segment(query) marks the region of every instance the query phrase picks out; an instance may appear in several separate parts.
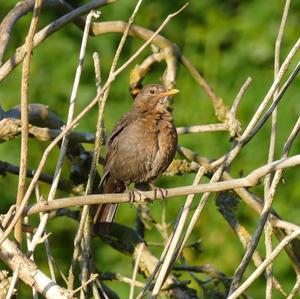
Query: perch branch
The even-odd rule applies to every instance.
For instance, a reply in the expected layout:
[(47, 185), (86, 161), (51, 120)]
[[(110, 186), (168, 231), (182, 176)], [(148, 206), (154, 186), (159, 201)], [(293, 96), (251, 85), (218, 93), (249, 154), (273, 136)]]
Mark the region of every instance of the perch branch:
[[(166, 189), (167, 193), (166, 198), (191, 194), (210, 192), (218, 192), (238, 188), (255, 186), (263, 176), (270, 172), (295, 166), (300, 164), (300, 155), (296, 155), (291, 157), (278, 160), (260, 167), (251, 172), (250, 174), (243, 178), (236, 179), (212, 183), (202, 184), (194, 186), (186, 186), (169, 189)], [(91, 204), (114, 203), (126, 203), (130, 202), (129, 194), (125, 193), (120, 194), (98, 194), (57, 199), (52, 202), (27, 206), (24, 212), (24, 216), (52, 210), (60, 208), (65, 208), (75, 206), (81, 206), (85, 204), (91, 205)], [(155, 200), (155, 191), (142, 191), (141, 194), (142, 198), (141, 203), (146, 199)], [(156, 199), (161, 200), (161, 194), (157, 194)]]

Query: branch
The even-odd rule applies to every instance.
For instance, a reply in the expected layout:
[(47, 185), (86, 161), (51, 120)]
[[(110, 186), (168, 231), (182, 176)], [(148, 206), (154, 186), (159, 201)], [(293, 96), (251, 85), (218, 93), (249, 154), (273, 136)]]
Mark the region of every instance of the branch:
[[(5, 176), (7, 172), (16, 175), (20, 174), (19, 173), (19, 167), (17, 166), (4, 161), (0, 160), (0, 175)], [(76, 188), (71, 181), (64, 180), (60, 180), (58, 185), (59, 189), (64, 191), (67, 192), (75, 192), (76, 194)], [(49, 184), (51, 184), (53, 180), (53, 176), (49, 174), (43, 173), (42, 173), (39, 179), (39, 181)], [(35, 171), (34, 169), (29, 169), (27, 168), (26, 177), (31, 179), (34, 175)]]
[(224, 123), (216, 123), (218, 124), (199, 125), (195, 126), (183, 127), (177, 127), (177, 133), (180, 134), (198, 133), (209, 132), (224, 131), (228, 131), (228, 125)]
[[(131, 257), (136, 260), (138, 264), (139, 270), (143, 275), (147, 277), (151, 276), (157, 266), (158, 260), (149, 249), (147, 245), (141, 237), (136, 231), (129, 227), (116, 223), (104, 223), (94, 225), (93, 231), (95, 235), (99, 236), (103, 241), (111, 246), (123, 254)], [(164, 286), (165, 290), (169, 288), (168, 292), (175, 298), (196, 298), (190, 294), (194, 292), (194, 290), (180, 284), (180, 282), (173, 274), (169, 274), (167, 278)]]
[[(0, 257), (3, 262), (14, 271), (19, 271), (19, 278), (32, 288), (45, 296), (45, 297), (50, 299), (55, 298), (59, 298), (63, 299), (68, 298), (72, 298), (71, 294), (67, 290), (62, 288), (53, 281), (42, 272), (40, 271), (35, 263), (26, 257), (18, 248), (15, 243), (6, 238), (0, 246)], [(3, 231), (0, 227), (0, 237), (3, 237)]]
[[(202, 184), (194, 186), (186, 186), (169, 189), (166, 189), (167, 194), (164, 198), (168, 198), (185, 195), (208, 192), (216, 192), (238, 188), (255, 186), (259, 182), (260, 178), (266, 175), (267, 173), (286, 168), (295, 166), (300, 164), (300, 155), (296, 155), (289, 158), (281, 159), (265, 165), (253, 171), (247, 177), (214, 183)], [(26, 207), (24, 211), (24, 215), (29, 215), (61, 208), (76, 206), (110, 203), (126, 203), (130, 202), (130, 197), (128, 193), (123, 193), (121, 194), (98, 194), (83, 196), (72, 197), (57, 199), (55, 201), (44, 204), (36, 204)], [(139, 203), (143, 202), (147, 199), (154, 200), (162, 200), (162, 194), (152, 191), (146, 191), (144, 192), (140, 192), (141, 196), (141, 200), (135, 200)]]
[[(25, 15), (29, 12), (32, 11), (35, 3), (35, 0), (25, 0), (27, 1), (22, 1), (18, 2), (14, 8), (8, 13), (2, 21), (0, 25), (0, 66), (2, 65), (3, 57), (9, 41), (9, 39), (11, 35), (12, 30), (15, 24), (21, 17)], [(55, 6), (59, 4), (61, 1), (55, 0), (44, 0), (43, 3), (43, 7), (51, 6)]]
[(292, 233), (284, 238), (279, 244), (272, 252), (267, 259), (265, 259), (262, 263), (249, 277), (243, 284), (230, 295), (227, 299), (235, 299), (239, 297), (263, 272), (269, 264), (271, 264), (273, 261), (280, 253), (289, 243), (300, 235), (300, 230), (297, 230)]
[[(28, 118), (29, 88), (30, 66), (32, 50), (33, 46), (33, 39), (37, 26), (39, 19), (41, 8), (42, 0), (36, 0), (35, 2), (33, 14), (28, 33), (25, 43), (25, 56), (22, 69), (21, 94), (21, 136), (20, 168), (18, 184), (18, 188), (16, 202), (16, 208), (18, 209), (21, 203), (25, 193), (26, 175), (28, 160), (28, 132), (29, 122)], [(14, 234), (17, 241), (21, 247), (22, 239), (22, 232), (21, 228), (22, 224), (21, 218), (16, 224)]]
[[(264, 202), (263, 208), (261, 214), (257, 227), (249, 245), (243, 258), (239, 266), (235, 271), (231, 285), (229, 293), (230, 295), (236, 289), (248, 265), (256, 247), (257, 247), (260, 237), (270, 213), (277, 186), (281, 179), (282, 173), (282, 169), (278, 169), (275, 173), (272, 183), (265, 197)], [(282, 155), (282, 159), (285, 159), (288, 155), (290, 149), (300, 129), (300, 116), (285, 143)], [(297, 263), (297, 269), (299, 269), (299, 263)]]
[[(111, 3), (115, 2), (117, 0), (95, 0), (78, 8), (73, 10), (55, 21), (51, 23), (37, 33), (35, 34), (33, 44), (33, 49), (36, 47), (48, 37), (54, 33), (67, 24), (76, 20), (80, 16), (87, 13), (92, 10)], [(0, 68), (0, 82), (24, 59), (24, 51), (25, 47), (23, 46), (19, 47), (9, 60)]]
[[(232, 229), (236, 234), (245, 249), (248, 247), (251, 241), (251, 235), (244, 226), (239, 223), (234, 213), (237, 208), (238, 202), (237, 198), (232, 194), (228, 192), (220, 192), (216, 199), (216, 204), (220, 212), (225, 219), (229, 224)], [(252, 256), (253, 263), (257, 268), (261, 264), (263, 260), (259, 254), (258, 250), (255, 250)], [(272, 284), (271, 285), (278, 290), (285, 296), (287, 295), (282, 288), (282, 287), (276, 278), (270, 275)], [(266, 278), (268, 278), (267, 272), (265, 274)]]

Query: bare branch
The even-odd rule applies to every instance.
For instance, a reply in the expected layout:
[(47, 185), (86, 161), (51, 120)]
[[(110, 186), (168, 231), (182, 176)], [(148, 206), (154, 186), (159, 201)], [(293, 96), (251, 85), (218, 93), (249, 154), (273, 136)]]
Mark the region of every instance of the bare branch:
[(201, 125), (185, 127), (177, 127), (177, 133), (180, 134), (199, 133), (207, 132), (226, 131), (228, 130), (228, 125), (223, 123), (219, 123), (221, 124), (215, 124)]
[[(78, 8), (73, 10), (67, 14), (63, 16), (57, 20), (48, 25), (43, 29), (38, 32), (35, 36), (33, 42), (33, 48), (37, 47), (39, 44), (52, 34), (67, 24), (77, 19), (81, 15), (85, 14), (92, 10), (111, 3), (115, 2), (117, 0), (94, 0), (87, 4), (83, 5)], [(0, 69), (0, 82), (23, 60), (24, 56), (24, 45), (19, 47), (13, 55)]]
[[(19, 167), (4, 161), (0, 161), (0, 174), (4, 176), (7, 172), (16, 175), (20, 174), (19, 173)], [(71, 181), (61, 180), (60, 179), (58, 186), (59, 189), (68, 192), (74, 192), (76, 193), (75, 187)], [(39, 179), (39, 181), (46, 183), (51, 184), (53, 180), (53, 176), (45, 173), (42, 173)], [(34, 175), (35, 171), (36, 170), (27, 168), (26, 177), (31, 179)]]
[[(277, 186), (281, 179), (282, 169), (278, 169), (275, 173), (273, 180), (264, 202), (263, 210), (262, 210), (258, 225), (252, 239), (242, 260), (240, 264), (235, 271), (231, 285), (230, 289), (229, 294), (233, 293), (237, 287), (248, 265), (260, 238), (261, 234), (263, 230), (269, 215)], [(288, 144), (288, 146), (284, 146), (282, 157), (284, 160), (288, 156), (288, 152), (300, 129), (300, 116), (294, 127), (285, 144)]]
[[(300, 164), (300, 155), (296, 155), (289, 158), (284, 158), (265, 165), (254, 170), (246, 177), (237, 179), (205, 184), (201, 184), (194, 186), (186, 186), (169, 189), (166, 189), (167, 193), (166, 198), (170, 198), (176, 196), (208, 192), (216, 192), (238, 188), (255, 186), (259, 182), (260, 178), (266, 175), (267, 173), (281, 169), (292, 167)], [(48, 211), (60, 208), (65, 208), (75, 206), (81, 206), (85, 204), (91, 205), (92, 204), (115, 203), (126, 203), (130, 202), (130, 196), (126, 193), (121, 194), (97, 194), (93, 195), (72, 197), (57, 199), (55, 201), (44, 204), (36, 204), (26, 207), (23, 215), (31, 215), (36, 213)], [(156, 195), (154, 191), (146, 191), (140, 192), (143, 198), (147, 198), (153, 200), (160, 200), (162, 196), (161, 194)]]
[(297, 276), (297, 280), (291, 292), (288, 296), (287, 299), (293, 299), (295, 295), (299, 292), (300, 286), (300, 280), (299, 276)]
[(144, 249), (145, 245), (143, 242), (139, 249), (139, 252), (138, 252), (134, 267), (134, 270), (132, 276), (131, 288), (130, 289), (129, 299), (133, 299), (134, 297), (134, 289), (136, 282), (136, 278), (138, 270), (138, 266), (140, 261), (141, 255)]
[[(18, 209), (21, 203), (24, 196), (25, 190), (25, 184), (27, 167), (28, 151), (28, 128), (29, 124), (28, 119), (29, 88), (29, 75), (30, 69), (31, 53), (33, 46), (33, 40), (40, 14), (42, 0), (36, 0), (35, 2), (33, 15), (30, 26), (28, 34), (26, 38), (25, 47), (25, 56), (22, 70), (21, 93), (21, 122), (22, 122), (21, 139), (20, 169), (19, 176), (17, 197), (16, 200), (16, 208)], [(14, 234), (17, 241), (21, 247), (22, 239), (22, 229), (21, 231), (22, 222), (20, 219), (16, 224)]]
[(300, 230), (297, 230), (284, 238), (279, 244), (272, 252), (268, 258), (264, 260), (260, 266), (255, 270), (243, 284), (230, 295), (229, 294), (228, 299), (234, 299), (239, 297), (253, 282), (255, 280), (262, 274), (265, 269), (280, 253), (293, 239), (297, 238), (300, 234)]
[(252, 78), (250, 77), (248, 77), (241, 87), (236, 97), (233, 102), (232, 106), (230, 110), (231, 113), (235, 115), (240, 104), (242, 98), (246, 91), (250, 85), (252, 81)]
[[(14, 271), (19, 271), (19, 278), (27, 284), (49, 299), (55, 298), (59, 298), (63, 299), (68, 298), (72, 298), (66, 289), (62, 288), (55, 283), (42, 272), (37, 268), (36, 264), (25, 256), (18, 248), (15, 243), (6, 238), (0, 246), (0, 257), (2, 261)], [(0, 235), (3, 239), (3, 232), (0, 228)]]

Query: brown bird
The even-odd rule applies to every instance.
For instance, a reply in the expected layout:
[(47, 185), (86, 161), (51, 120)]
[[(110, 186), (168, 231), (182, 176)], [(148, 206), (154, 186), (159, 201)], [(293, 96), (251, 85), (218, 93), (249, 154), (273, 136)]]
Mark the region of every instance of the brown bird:
[[(117, 123), (109, 137), (102, 181), (104, 185), (104, 193), (120, 193), (124, 191), (130, 183), (141, 184), (150, 183), (157, 178), (161, 176), (173, 160), (176, 151), (177, 143), (177, 134), (170, 108), (170, 103), (169, 96), (180, 92), (176, 89), (166, 89), (162, 86), (158, 84), (150, 84), (141, 89), (134, 101), (132, 110), (124, 115)], [(95, 222), (112, 222), (114, 217), (117, 206), (116, 204), (105, 204), (100, 206), (94, 218)]]

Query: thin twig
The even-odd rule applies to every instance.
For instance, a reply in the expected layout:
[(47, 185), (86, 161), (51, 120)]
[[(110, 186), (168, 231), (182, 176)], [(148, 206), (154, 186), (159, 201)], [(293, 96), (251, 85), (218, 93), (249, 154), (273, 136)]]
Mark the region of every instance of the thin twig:
[(180, 13), (187, 7), (188, 3), (185, 4), (185, 5), (180, 8), (180, 9), (173, 13), (168, 15), (167, 17), (159, 27), (154, 33), (138, 50), (122, 65), (115, 71), (113, 75), (116, 76), (121, 73), (124, 69), (136, 59), (140, 54), (153, 40), (166, 25), (172, 18), (176, 16)]
[[(83, 231), (78, 230), (78, 233), (75, 238), (79, 241), (73, 243), (79, 246), (81, 245), (81, 249), (83, 259), (82, 268), (82, 284), (85, 284), (89, 277), (90, 259), (91, 254), (90, 251), (90, 238), (91, 240), (90, 232), (91, 228), (90, 227), (92, 221), (90, 213), (90, 208), (87, 204), (83, 208), (81, 219), (85, 220)], [(96, 167), (99, 160), (101, 144), (103, 143), (102, 137), (103, 133), (103, 115), (98, 114), (98, 118), (96, 128), (96, 135), (91, 165), (90, 169), (87, 183), (85, 193), (87, 195), (92, 193), (94, 187), (94, 183), (96, 172)], [(96, 86), (97, 94), (100, 94), (101, 90), (101, 68), (99, 55), (95, 52), (93, 56), (95, 72), (95, 82)], [(80, 248), (74, 248), (73, 260), (77, 261)], [(81, 289), (80, 297), (84, 297), (84, 293), (86, 293), (86, 287)], [(101, 105), (101, 98), (99, 102), (99, 108)], [(93, 281), (93, 286), (97, 282)], [(94, 292), (98, 292), (97, 287)], [(81, 231), (83, 234), (82, 236), (80, 233)], [(72, 262), (72, 265), (76, 264)], [(96, 296), (100, 296), (98, 293)]]
[(284, 62), (283, 62), (273, 83), (267, 94), (256, 111), (254, 115), (249, 123), (242, 136), (242, 139), (245, 139), (253, 129), (259, 118), (262, 114), (267, 105), (271, 98), (274, 94), (278, 87), (292, 60), (292, 59), (298, 51), (300, 47), (300, 38), (299, 38), (288, 54)]
[(5, 299), (11, 299), (15, 292), (15, 287), (17, 283), (18, 279), (19, 271), (19, 267), (17, 267), (16, 271), (14, 271), (12, 278), (10, 282), (10, 285)]
[(260, 119), (256, 125), (246, 138), (242, 141), (244, 147), (250, 140), (259, 130), (267, 120), (277, 106), (280, 101), (290, 85), (294, 81), (298, 74), (300, 70), (300, 61), (294, 69), (292, 73), (286, 81), (283, 86), (280, 90), (276, 98), (266, 112), (264, 116)]
[[(88, 36), (91, 24), (93, 18), (97, 18), (101, 15), (92, 11), (88, 15), (86, 21), (84, 32), (83, 34), (81, 47), (79, 57), (79, 61), (76, 72), (71, 95), (70, 99), (70, 103), (67, 124), (68, 125), (72, 122), (74, 113), (75, 105), (76, 98), (83, 66), (84, 59), (86, 51)], [(78, 257), (80, 250), (80, 246), (82, 238), (83, 228), (84, 228), (87, 217), (88, 208), (86, 208), (84, 214), (82, 214), (81, 219), (78, 230), (76, 236), (74, 240), (74, 248), (73, 257), (69, 271), (68, 284), (68, 289), (71, 290), (73, 289), (74, 277), (74, 267)], [(56, 182), (52, 184), (49, 196), (51, 195), (51, 200), (54, 198), (57, 186), (58, 179), (60, 178), (61, 171), (65, 154), (66, 154), (68, 142), (68, 138), (66, 134), (63, 139), (60, 153), (56, 168), (55, 174)]]
[(229, 299), (233, 299), (237, 298), (255, 281), (263, 272), (268, 265), (273, 262), (273, 261), (280, 253), (289, 243), (300, 235), (300, 230), (297, 230), (292, 233), (284, 238), (277, 246), (272, 252), (268, 259), (265, 259), (262, 263), (249, 277), (243, 284), (230, 295), (226, 298)]
[[(229, 224), (233, 231), (235, 232), (243, 246), (246, 249), (248, 245), (251, 241), (251, 235), (246, 228), (241, 224), (239, 222), (235, 215), (235, 211), (238, 205), (238, 200), (233, 193), (227, 192), (222, 192), (218, 194), (216, 200), (216, 204), (220, 212)], [(280, 291), (284, 296), (287, 296), (278, 280), (275, 277), (271, 276), (272, 283), (273, 287)], [(262, 259), (257, 249), (254, 253), (252, 256), (252, 259), (256, 268), (262, 263)], [(267, 274), (265, 272), (265, 277)]]
[[(16, 201), (16, 206), (17, 210), (19, 209), (25, 192), (26, 177), (28, 154), (28, 114), (29, 92), (29, 80), (30, 70), (31, 54), (33, 47), (33, 40), (40, 14), (42, 0), (36, 0), (28, 34), (26, 38), (25, 47), (25, 56), (22, 70), (21, 93), (21, 119), (22, 123), (21, 142), (20, 167), (17, 196)], [(22, 235), (22, 228), (21, 230), (22, 223), (21, 219), (16, 223), (14, 235), (16, 239), (21, 247)]]
[[(88, 35), (92, 20), (92, 18), (98, 18), (100, 15), (92, 11), (87, 15), (86, 23), (82, 39), (81, 47), (79, 57), (79, 62), (77, 67), (73, 85), (71, 94), (67, 121), (66, 125), (68, 126), (72, 122), (74, 114), (77, 95), (80, 79), (83, 67), (84, 59), (87, 45)], [(48, 201), (53, 200), (56, 192), (62, 169), (62, 167), (68, 144), (68, 139), (67, 135), (64, 135), (62, 142), (61, 148), (54, 175), (53, 184), (52, 182), (51, 188), (48, 195)]]
[(143, 298), (143, 297), (151, 285), (152, 282), (156, 276), (165, 258), (170, 246), (173, 237), (176, 230), (177, 225), (179, 221), (180, 217), (177, 217), (176, 221), (175, 222), (174, 229), (172, 233), (166, 243), (161, 254), (160, 258), (157, 262), (156, 266), (147, 280), (145, 285), (141, 291), (136, 298), (139, 299)]
[[(217, 160), (213, 162), (211, 166), (214, 168), (222, 164), (225, 160), (229, 163), (234, 159), (240, 150), (257, 132), (256, 128), (259, 127), (258, 121), (264, 124), (265, 122), (271, 114), (273, 110), (280, 100), (290, 84), (294, 80), (298, 73), (300, 68), (300, 64), (299, 62), (292, 74), (281, 89), (279, 95), (277, 96), (278, 102), (274, 106), (274, 101), (265, 116), (260, 120), (262, 114), (271, 98), (278, 87), (292, 60), (298, 51), (300, 47), (300, 37), (294, 45), (288, 54), (286, 58), (282, 64), (278, 73), (272, 85), (258, 108), (243, 133), (240, 139), (236, 144), (231, 150), (231, 151)], [(274, 107), (271, 109), (272, 105)]]
[(298, 275), (296, 281), (296, 282), (293, 288), (290, 293), (287, 297), (287, 299), (293, 299), (295, 295), (299, 292), (300, 286), (300, 278)]
[[(86, 212), (84, 213), (83, 213), (80, 219), (79, 226), (74, 239), (74, 250), (71, 265), (69, 269), (68, 282), (68, 290), (72, 290), (73, 289), (75, 277), (74, 276), (74, 270), (78, 257), (80, 253), (81, 247), (80, 247), (82, 239), (78, 237), (83, 235), (83, 233), (86, 221), (87, 221), (88, 213)], [(56, 201), (52, 201), (48, 203), (51, 203)]]
[[(232, 281), (230, 289), (229, 294), (233, 293), (238, 286), (247, 267), (256, 248), (262, 232), (269, 215), (271, 207), (277, 186), (281, 179), (282, 169), (278, 169), (275, 173), (268, 195), (265, 199), (264, 205), (258, 225), (252, 239), (242, 260), (240, 264), (235, 271)], [(300, 117), (299, 117), (290, 134), (284, 146), (282, 156), (284, 160), (287, 156), (292, 144), (296, 137), (300, 129)]]
[(139, 249), (138, 254), (136, 259), (132, 276), (131, 283), (129, 298), (129, 299), (133, 299), (134, 297), (134, 290), (136, 282), (136, 278), (138, 270), (139, 263), (141, 256), (142, 252), (144, 249), (145, 244), (143, 243), (142, 243)]
[[(177, 226), (173, 233), (170, 237), (170, 244), (166, 255), (163, 261), (163, 263), (159, 273), (150, 298), (155, 298), (158, 294), (165, 280), (167, 273), (168, 269), (170, 269), (170, 266), (176, 257), (177, 255), (176, 249), (188, 215), (189, 210), (192, 204), (195, 194), (189, 194), (186, 201), (181, 213), (180, 218), (177, 224)], [(198, 185), (206, 170), (204, 167), (200, 167), (194, 179), (193, 185), (195, 186)]]
[[(131, 285), (133, 282), (131, 278), (126, 277), (119, 273), (112, 273), (102, 272), (99, 277), (102, 281), (109, 280), (109, 281), (114, 280), (115, 280)], [(135, 287), (143, 288), (145, 285), (145, 284), (139, 281), (134, 281)]]
[(195, 126), (183, 127), (177, 127), (176, 129), (178, 134), (200, 133), (207, 132), (226, 131), (228, 130), (228, 125), (223, 123), (219, 123), (217, 124), (199, 125)]
[(248, 77), (241, 87), (237, 95), (234, 100), (231, 108), (230, 111), (233, 115), (236, 115), (237, 110), (240, 104), (242, 98), (246, 91), (250, 85), (252, 81), (252, 78), (250, 77)]
[(47, 256), (48, 265), (51, 278), (55, 283), (56, 281), (55, 273), (54, 266), (55, 266), (53, 262), (53, 257), (52, 259), (51, 253), (50, 246), (48, 238), (47, 238), (44, 243), (45, 247), (45, 251)]
[[(274, 66), (274, 80), (278, 73), (280, 66), (280, 53), (284, 30), (288, 14), (290, 4), (290, 0), (286, 0), (282, 18), (278, 34), (275, 45)], [(270, 142), (269, 146), (268, 159), (269, 163), (273, 161), (275, 152), (276, 141), (277, 119), (277, 106), (272, 113), (272, 120)], [(266, 255), (266, 259), (271, 254), (272, 248), (272, 225), (268, 219), (265, 226), (265, 239)], [(272, 263), (266, 269), (266, 275), (267, 279), (266, 288), (266, 299), (272, 299)], [(268, 198), (268, 195), (270, 187), (271, 178), (271, 174), (267, 174), (264, 180), (264, 193), (265, 199)], [(273, 101), (276, 101), (278, 94), (278, 89), (274, 92)]]
[(220, 102), (220, 99), (216, 94), (212, 88), (208, 83), (198, 71), (194, 65), (186, 58), (186, 57), (182, 56), (180, 58), (180, 62), (188, 69), (192, 76), (196, 81), (203, 89), (209, 97), (211, 100), (213, 104), (216, 111), (215, 111), (218, 116), (219, 120), (221, 121), (225, 120), (223, 115), (218, 115), (218, 113), (217, 108)]
[[(271, 255), (272, 251), (272, 241), (273, 229), (270, 221), (268, 220), (267, 220), (265, 225), (264, 232), (265, 239), (266, 259)], [(273, 271), (272, 262), (266, 269), (265, 273), (266, 279), (266, 299), (272, 299), (273, 278)]]
[(72, 292), (73, 295), (78, 292), (82, 290), (82, 288), (86, 287), (88, 284), (95, 280), (98, 276), (98, 274), (92, 274), (89, 280), (84, 283), (79, 287)]

